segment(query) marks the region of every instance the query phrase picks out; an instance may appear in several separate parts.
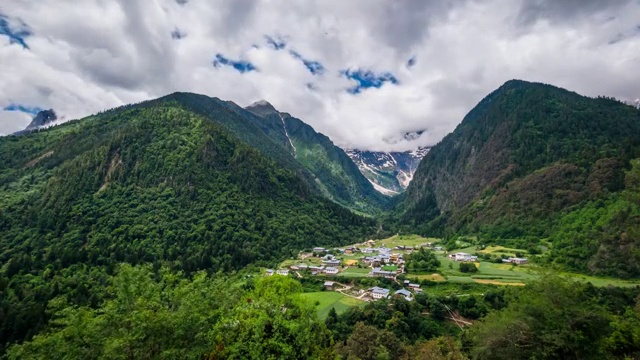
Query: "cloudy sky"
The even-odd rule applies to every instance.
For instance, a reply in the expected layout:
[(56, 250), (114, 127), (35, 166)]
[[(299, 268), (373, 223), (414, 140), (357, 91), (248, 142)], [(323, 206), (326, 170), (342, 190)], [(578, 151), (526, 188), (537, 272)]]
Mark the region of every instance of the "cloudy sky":
[[(86, 0), (13, 0), (0, 3), (0, 135), (23, 129), (37, 110), (52, 108), (64, 119), (70, 120), (119, 105), (158, 97), (176, 91), (189, 91), (231, 100), (244, 107), (261, 98), (270, 101), (275, 107), (305, 121), (343, 147), (377, 150), (404, 150), (436, 143), (459, 123), (464, 115), (484, 96), (511, 78), (550, 83), (592, 96), (607, 95), (631, 102), (640, 96), (640, 0), (461, 0), (443, 1), (395, 0)], [(408, 142), (403, 134), (425, 130), (418, 138)]]

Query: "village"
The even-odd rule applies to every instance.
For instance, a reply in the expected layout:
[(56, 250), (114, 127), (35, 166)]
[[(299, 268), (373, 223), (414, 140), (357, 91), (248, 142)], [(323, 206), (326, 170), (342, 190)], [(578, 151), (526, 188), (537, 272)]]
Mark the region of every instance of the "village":
[[(426, 241), (422, 242), (393, 240), (393, 242), (369, 240), (364, 242), (344, 247), (328, 249), (321, 247), (316, 247), (306, 252), (301, 252), (296, 259), (287, 260), (281, 264), (279, 269), (266, 269), (265, 275), (293, 276), (298, 278), (313, 277), (321, 278), (325, 280), (323, 284), (326, 291), (334, 291), (349, 297), (364, 301), (375, 301), (396, 296), (402, 297), (409, 301), (413, 301), (416, 294), (424, 291), (418, 281), (413, 282), (404, 278), (412, 277), (406, 272), (407, 261), (411, 254), (422, 249), (429, 250), (452, 262), (459, 263), (475, 263), (479, 261), (477, 255), (472, 255), (466, 252), (456, 252), (448, 253), (437, 241)], [(355, 286), (348, 280), (354, 278), (370, 278), (385, 279), (397, 284), (394, 291), (388, 287), (376, 286), (365, 287), (361, 286)], [(502, 263), (509, 263), (515, 265), (522, 265), (527, 263), (527, 259), (518, 257), (508, 257), (500, 259)], [(438, 274), (431, 274), (436, 278), (443, 278)]]

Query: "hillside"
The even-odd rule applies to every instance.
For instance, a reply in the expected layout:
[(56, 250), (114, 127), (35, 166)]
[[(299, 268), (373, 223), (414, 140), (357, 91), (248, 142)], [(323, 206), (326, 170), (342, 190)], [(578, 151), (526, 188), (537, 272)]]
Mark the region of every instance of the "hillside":
[[(569, 91), (548, 85), (521, 81), (509, 81), (485, 98), (467, 115), (456, 129), (430, 150), (420, 164), (412, 182), (397, 207), (400, 223), (409, 228), (416, 227), (425, 233), (458, 234), (478, 234), (489, 241), (514, 242), (535, 250), (543, 239), (552, 241), (552, 253), (550, 261), (579, 271), (625, 277), (640, 275), (640, 238), (638, 229), (640, 222), (640, 204), (638, 200), (637, 165), (632, 167), (632, 160), (640, 156), (640, 112), (632, 107), (608, 98), (588, 98)], [(581, 224), (586, 216), (589, 224)]]
[(350, 243), (373, 232), (376, 221), (360, 217), (320, 195), (308, 181), (306, 171), (285, 151), (223, 102), (193, 94), (174, 94), (157, 100), (116, 109), (51, 128), (24, 135), (0, 138), (0, 262), (0, 337), (3, 343), (29, 337), (46, 322), (45, 309), (49, 300), (59, 295), (66, 295), (71, 303), (94, 305), (99, 299), (106, 274), (111, 274), (118, 263), (151, 263), (157, 268), (162, 265), (188, 273), (203, 269), (212, 273), (233, 271), (251, 264), (267, 265), (310, 246), (331, 246)]
[(290, 153), (306, 169), (313, 175), (315, 182), (322, 193), (329, 198), (347, 207), (366, 212), (377, 212), (388, 204), (388, 199), (374, 189), (372, 184), (361, 174), (358, 168), (345, 152), (324, 135), (315, 131), (312, 127), (300, 120), (288, 114), (277, 111), (272, 105), (265, 101), (258, 101), (245, 109), (256, 116), (247, 117), (266, 134)]
[(363, 151), (354, 149), (346, 150), (347, 155), (354, 161), (363, 175), (373, 184), (375, 189), (386, 195), (392, 196), (404, 192), (413, 178), (413, 175), (417, 168), (421, 160), (430, 149), (427, 147), (421, 147), (413, 151), (397, 152), (387, 152)]

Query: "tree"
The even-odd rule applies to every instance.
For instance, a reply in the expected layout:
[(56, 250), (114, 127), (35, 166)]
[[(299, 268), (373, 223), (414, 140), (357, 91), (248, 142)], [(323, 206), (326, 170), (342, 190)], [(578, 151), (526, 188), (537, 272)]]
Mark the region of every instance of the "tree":
[(520, 293), (517, 299), (512, 300), (504, 309), (489, 314), (470, 329), (470, 337), (472, 344), (471, 353), (475, 359), (553, 359), (557, 358), (568, 359), (599, 359), (604, 357), (602, 344), (610, 332), (609, 327), (610, 317), (602, 307), (595, 302), (587, 293), (589, 288), (582, 284), (555, 276), (548, 275), (543, 278), (527, 285)]
[(337, 351), (344, 359), (377, 360), (388, 359), (401, 359), (405, 355), (405, 350), (400, 340), (392, 333), (386, 330), (380, 330), (372, 326), (369, 326), (359, 321), (355, 326), (353, 332), (344, 345), (338, 346)]
[(465, 273), (474, 273), (478, 272), (478, 270), (474, 263), (467, 263), (463, 262), (459, 264), (459, 268), (460, 272)]
[(460, 349), (453, 338), (448, 336), (446, 337), (440, 337), (432, 339), (428, 341), (418, 343), (412, 347), (412, 348), (408, 353), (410, 354), (409, 359), (414, 360), (466, 360), (467, 358), (465, 355)]
[(324, 348), (329, 345), (329, 334), (324, 324), (318, 319), (315, 309), (298, 295), (302, 288), (298, 282), (288, 277), (274, 276), (260, 279), (256, 282), (255, 290), (245, 296), (224, 319), (217, 323), (212, 332), (214, 343), (210, 358), (215, 359), (283, 359), (318, 358)]
[(411, 254), (408, 259), (407, 266), (408, 272), (436, 272), (441, 263), (433, 251), (420, 248), (420, 250)]

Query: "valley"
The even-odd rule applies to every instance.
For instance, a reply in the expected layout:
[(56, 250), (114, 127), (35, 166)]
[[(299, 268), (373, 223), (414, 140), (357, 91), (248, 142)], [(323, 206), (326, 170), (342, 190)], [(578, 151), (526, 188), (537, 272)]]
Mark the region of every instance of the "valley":
[[(0, 351), (11, 359), (52, 357), (113, 358), (125, 346), (131, 357), (198, 358), (205, 354), (222, 358), (260, 358), (264, 352), (275, 358), (319, 358), (329, 352), (346, 358), (363, 337), (398, 360), (436, 341), (462, 357), (485, 351), (489, 345), (514, 353), (505, 343), (513, 329), (523, 324), (537, 331), (524, 333), (522, 342), (549, 346), (555, 358), (567, 349), (537, 336), (546, 333), (558, 338), (588, 328), (580, 349), (592, 349), (594, 355), (633, 354), (635, 343), (622, 343), (640, 324), (636, 311), (640, 290), (640, 111), (612, 99), (586, 97), (549, 85), (512, 80), (487, 96), (439, 144), (413, 152), (391, 153), (343, 150), (308, 124), (262, 100), (245, 108), (231, 102), (192, 93), (175, 93), (153, 100), (120, 107), (56, 126), (36, 128), (0, 139)], [(580, 318), (580, 323), (558, 320)], [(39, 119), (55, 119), (45, 113)]]

